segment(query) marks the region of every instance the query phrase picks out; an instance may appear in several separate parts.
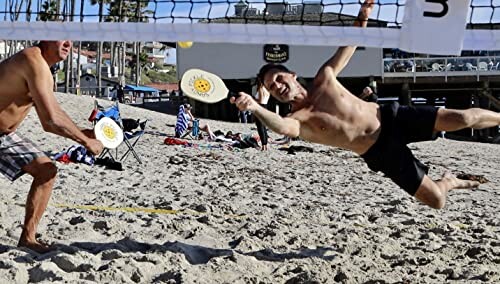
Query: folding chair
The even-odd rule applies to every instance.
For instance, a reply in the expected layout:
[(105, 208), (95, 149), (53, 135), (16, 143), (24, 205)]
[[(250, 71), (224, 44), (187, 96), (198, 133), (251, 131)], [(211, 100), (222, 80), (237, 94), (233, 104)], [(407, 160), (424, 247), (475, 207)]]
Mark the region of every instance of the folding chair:
[(139, 128), (139, 130), (130, 129), (130, 127), (125, 127), (120, 112), (118, 100), (112, 105), (106, 108), (98, 104), (97, 99), (94, 104), (94, 108), (90, 118), (89, 119), (94, 125), (100, 119), (104, 117), (108, 117), (112, 119), (122, 128), (124, 137), (122, 144), (126, 144), (127, 148), (126, 152), (118, 159), (119, 156), (118, 151), (119, 146), (115, 149), (115, 153), (114, 157), (111, 153), (111, 149), (104, 149), (98, 158), (102, 158), (107, 155), (111, 157), (114, 160), (124, 161), (131, 152), (139, 163), (143, 163), (140, 157), (134, 148), (142, 136), (144, 135), (145, 131), (146, 124), (148, 120), (141, 121), (137, 120), (137, 124)]
[(127, 151), (126, 151), (120, 159), (120, 161), (121, 161), (125, 160), (129, 153), (132, 153), (134, 157), (138, 160), (139, 163), (143, 163), (142, 162), (139, 156), (135, 150), (134, 147), (143, 135), (144, 135), (145, 131), (146, 124), (149, 120), (145, 120), (141, 122), (138, 121), (139, 126), (139, 130), (128, 129), (124, 129), (124, 142), (128, 147)]

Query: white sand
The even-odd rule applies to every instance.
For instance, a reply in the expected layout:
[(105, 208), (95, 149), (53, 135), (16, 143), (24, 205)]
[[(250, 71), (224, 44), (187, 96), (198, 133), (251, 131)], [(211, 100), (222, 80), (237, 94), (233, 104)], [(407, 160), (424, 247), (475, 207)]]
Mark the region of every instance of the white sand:
[[(52, 282), (81, 283), (328, 283), (339, 281), (350, 283), (443, 283), (447, 280), (500, 283), (500, 145), (460, 142), (443, 139), (410, 145), (416, 155), (431, 166), (431, 176), (436, 179), (446, 170), (484, 175), (490, 181), (476, 190), (458, 190), (451, 193), (445, 210), (434, 210), (422, 205), (381, 175), (371, 172), (360, 158), (348, 151), (300, 142), (292, 144), (313, 147), (314, 153), (299, 152), (291, 156), (274, 145), (265, 153), (252, 149), (238, 151), (198, 149), (163, 145), (165, 134), (172, 134), (175, 117), (128, 106), (122, 106), (123, 117), (149, 119), (148, 132), (136, 148), (146, 162), (141, 166), (130, 156), (124, 164), (125, 171), (106, 170), (102, 167), (77, 164), (58, 164), (59, 176), (48, 208), (39, 227), (42, 240), (56, 243), (59, 250), (42, 255), (16, 247), (24, 215), (23, 207), (32, 179), (26, 175), (13, 183), (0, 177), (0, 283)], [(57, 152), (75, 142), (43, 132), (33, 110), (19, 130), (20, 134), (33, 140), (45, 151)], [(93, 104), (92, 98), (58, 94), (63, 107), (80, 126), (91, 127), (87, 119)], [(57, 206), (91, 205), (116, 208), (128, 207), (184, 210), (177, 214), (78, 209)], [(249, 132), (255, 126), (209, 121), (214, 130)]]

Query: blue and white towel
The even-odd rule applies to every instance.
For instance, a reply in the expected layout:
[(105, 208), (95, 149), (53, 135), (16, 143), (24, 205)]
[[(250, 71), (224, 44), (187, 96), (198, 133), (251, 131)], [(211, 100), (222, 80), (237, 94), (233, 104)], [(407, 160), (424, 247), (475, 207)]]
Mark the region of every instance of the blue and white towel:
[[(83, 163), (89, 165), (93, 165), (95, 162), (95, 158), (92, 154), (87, 152), (87, 150), (84, 146), (80, 145), (73, 145), (65, 151), (64, 151), (58, 154), (67, 154), (69, 157), (70, 161), (74, 162), (75, 163)], [(55, 158), (56, 160), (57, 158), (57, 154)]]
[(175, 133), (176, 137), (180, 138), (184, 132), (188, 129), (190, 118), (190, 117), (187, 113), (184, 107), (184, 105), (179, 106), (179, 110), (175, 127)]

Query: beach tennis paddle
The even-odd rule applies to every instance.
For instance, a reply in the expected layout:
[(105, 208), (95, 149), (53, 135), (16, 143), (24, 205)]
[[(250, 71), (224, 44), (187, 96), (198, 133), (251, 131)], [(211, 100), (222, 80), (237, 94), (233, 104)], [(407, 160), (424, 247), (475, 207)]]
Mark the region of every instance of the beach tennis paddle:
[(108, 117), (102, 117), (96, 124), (94, 128), (95, 137), (102, 143), (105, 148), (112, 149), (117, 148), (122, 142), (124, 138), (123, 130), (121, 128), (114, 120)]
[(181, 89), (185, 95), (195, 100), (207, 103), (216, 103), (228, 97), (239, 97), (237, 93), (229, 91), (228, 89), (220, 77), (212, 73), (199, 69), (188, 69), (183, 75), (181, 79)]

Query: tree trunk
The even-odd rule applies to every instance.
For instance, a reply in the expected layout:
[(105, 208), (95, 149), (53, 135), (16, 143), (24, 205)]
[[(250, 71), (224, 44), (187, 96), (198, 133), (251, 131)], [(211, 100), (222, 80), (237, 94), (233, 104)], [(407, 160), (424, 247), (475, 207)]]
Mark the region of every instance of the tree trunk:
[(126, 62), (126, 53), (127, 43), (125, 42), (122, 43), (121, 64), (121, 81), (124, 87), (126, 84), (125, 70)]
[[(99, 41), (98, 44), (98, 51), (97, 58), (98, 56), (96, 67), (97, 77), (98, 83), (97, 98), (101, 96), (102, 89), (101, 91), (102, 83), (101, 71), (102, 53), (102, 46), (103, 42)], [(99, 22), (102, 22), (103, 18), (103, 4), (104, 6), (103, 0), (100, 0), (99, 5)]]
[(73, 57), (72, 54), (72, 48), (69, 55), (64, 62), (65, 77), (64, 88), (64, 93), (68, 93), (69, 89), (69, 83), (71, 76), (71, 62)]
[[(78, 46), (77, 64), (76, 69), (76, 94), (79, 95), (81, 94), (80, 84), (81, 70), (81, 55), (82, 45), (81, 41), (79, 41)], [(80, 6), (80, 11), (83, 11), (84, 9), (84, 2), (86, 1), (81, 1)], [(80, 22), (83, 22), (83, 17), (80, 17)]]
[[(70, 53), (66, 61), (65, 68), (66, 72), (65, 73), (65, 93), (71, 92), (75, 93), (74, 88), (73, 60), (73, 54), (74, 50), (72, 45), (70, 52)], [(66, 11), (70, 10), (69, 11), (69, 16), (67, 19), (69, 18), (70, 21), (73, 21), (75, 10), (75, 0), (71, 0), (68, 4), (72, 6), (68, 9), (66, 7)]]
[(136, 86), (139, 86), (140, 82), (141, 71), (140, 60), (140, 54), (141, 44), (140, 42), (136, 42)]
[(80, 87), (81, 67), (81, 52), (82, 46), (81, 41), (79, 41), (78, 45), (77, 64), (75, 72), (76, 70), (76, 89), (75, 91), (77, 95), (79, 95), (81, 94)]
[[(125, 81), (126, 83), (125, 76), (125, 68), (126, 48), (126, 42), (121, 42), (120, 45), (118, 61), (118, 69), (120, 85), (125, 86)], [(124, 9), (123, 1), (119, 1), (119, 22), (123, 22), (123, 7)]]
[(114, 69), (115, 71), (116, 61), (116, 42), (111, 42), (110, 58), (111, 72), (112, 76), (115, 77), (116, 75)]
[[(135, 49), (136, 55), (136, 86), (138, 86), (140, 82), (140, 42), (136, 42), (136, 51)], [(140, 11), (141, 7), (140, 2), (137, 2), (136, 7), (136, 12), (137, 22), (140, 22), (141, 10)]]
[(101, 95), (102, 89), (101, 91), (102, 84), (102, 80), (101, 82), (102, 76), (101, 72), (102, 66), (101, 67), (102, 57), (102, 42), (98, 42), (97, 60), (96, 65), (97, 78), (98, 84), (97, 97), (100, 97)]

